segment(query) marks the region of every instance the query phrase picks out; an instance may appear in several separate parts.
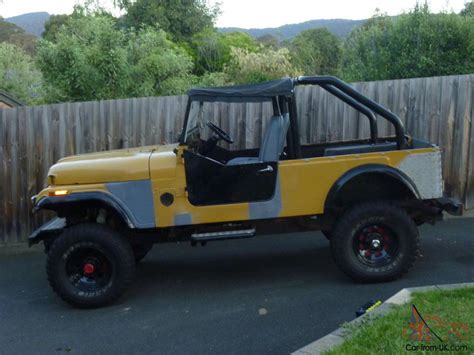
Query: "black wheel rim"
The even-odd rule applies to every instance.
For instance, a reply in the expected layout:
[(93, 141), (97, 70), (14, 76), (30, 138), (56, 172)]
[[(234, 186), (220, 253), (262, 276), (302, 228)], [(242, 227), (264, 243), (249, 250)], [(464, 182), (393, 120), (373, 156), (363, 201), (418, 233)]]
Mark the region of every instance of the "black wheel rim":
[(388, 265), (399, 255), (399, 241), (393, 230), (388, 226), (381, 224), (370, 224), (359, 229), (355, 234), (353, 242), (353, 249), (358, 259), (364, 264), (373, 267), (379, 267)]
[(114, 267), (109, 256), (100, 246), (88, 244), (76, 245), (64, 255), (66, 276), (71, 285), (80, 292), (87, 293), (96, 293), (109, 287), (112, 281), (114, 273)]

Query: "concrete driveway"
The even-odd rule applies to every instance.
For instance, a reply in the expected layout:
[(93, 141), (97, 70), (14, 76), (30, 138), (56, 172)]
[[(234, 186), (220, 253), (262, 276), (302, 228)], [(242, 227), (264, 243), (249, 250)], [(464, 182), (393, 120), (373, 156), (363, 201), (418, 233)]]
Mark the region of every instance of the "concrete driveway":
[(400, 289), (405, 287), (474, 281), (474, 219), (449, 219), (435, 226), (422, 226), (422, 256), (413, 269), (401, 280), (385, 284), (363, 285), (353, 283), (340, 272), (330, 258), (328, 241), (319, 233), (307, 233), (259, 237), (248, 240), (209, 243), (206, 247), (191, 248), (187, 243), (156, 246), (152, 253), (139, 265), (136, 283), (119, 303), (109, 307), (95, 310), (76, 310), (63, 303), (52, 292), (47, 284), (42, 253), (29, 253), (18, 255), (0, 255), (0, 354), (97, 354), (101, 353), (128, 354), (138, 353), (189, 354), (223, 353), (228, 354), (288, 354), (335, 329), (343, 322), (353, 319), (355, 310), (370, 299), (384, 300)]

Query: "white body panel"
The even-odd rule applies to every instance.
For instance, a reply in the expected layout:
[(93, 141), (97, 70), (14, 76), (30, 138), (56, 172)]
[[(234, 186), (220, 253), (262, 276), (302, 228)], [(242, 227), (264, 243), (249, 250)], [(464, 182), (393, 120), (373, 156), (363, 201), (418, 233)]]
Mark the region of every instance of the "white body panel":
[(443, 197), (443, 184), (441, 160), (441, 154), (439, 150), (434, 152), (410, 155), (401, 161), (398, 167), (399, 169), (412, 179), (420, 194), (422, 199), (433, 199)]

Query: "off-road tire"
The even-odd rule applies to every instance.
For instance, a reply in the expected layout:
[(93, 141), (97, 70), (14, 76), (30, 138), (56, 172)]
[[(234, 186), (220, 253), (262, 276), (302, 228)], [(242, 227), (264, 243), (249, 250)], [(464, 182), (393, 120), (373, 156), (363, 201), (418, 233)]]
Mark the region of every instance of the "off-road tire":
[[(381, 201), (362, 203), (351, 208), (339, 217), (334, 227), (331, 239), (331, 251), (333, 259), (344, 273), (355, 280), (361, 282), (382, 282), (397, 279), (407, 272), (413, 265), (419, 253), (420, 245), (419, 233), (416, 225), (403, 208), (399, 207), (396, 203)], [(391, 231), (398, 244), (398, 253), (383, 266), (365, 264), (354, 248), (359, 243), (357, 238), (362, 238), (358, 232), (366, 226), (382, 225)]]
[(143, 260), (153, 247), (153, 244), (132, 244), (132, 248), (134, 255), (136, 263), (138, 263)]
[[(93, 308), (103, 306), (111, 303), (121, 296), (133, 280), (135, 272), (135, 258), (130, 243), (119, 233), (104, 225), (93, 223), (75, 225), (64, 230), (55, 240), (49, 249), (46, 266), (49, 283), (56, 294), (65, 301), (76, 307), (83, 308)], [(105, 280), (106, 285), (90, 292), (79, 289), (77, 285), (73, 284), (67, 270), (69, 270), (72, 256), (78, 254), (80, 259), (85, 250), (90, 250), (104, 256), (104, 263), (108, 264), (109, 279)]]

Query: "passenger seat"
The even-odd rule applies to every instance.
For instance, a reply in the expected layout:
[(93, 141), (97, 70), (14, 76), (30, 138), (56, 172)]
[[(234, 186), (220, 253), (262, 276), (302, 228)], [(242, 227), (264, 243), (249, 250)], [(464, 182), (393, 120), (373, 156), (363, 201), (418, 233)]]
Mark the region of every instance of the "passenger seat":
[(258, 157), (239, 157), (229, 160), (225, 165), (240, 165), (264, 162), (269, 162), (278, 161), (284, 149), (285, 145), (287, 132), (290, 124), (288, 113), (278, 116), (273, 116), (270, 120), (269, 126), (267, 128)]

